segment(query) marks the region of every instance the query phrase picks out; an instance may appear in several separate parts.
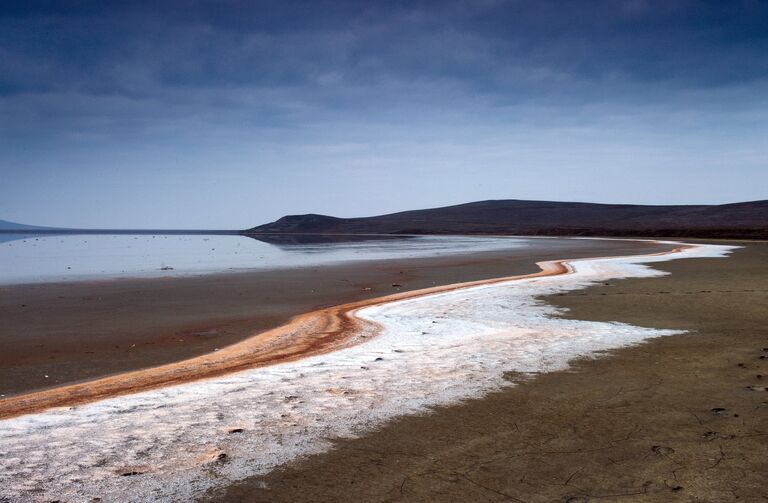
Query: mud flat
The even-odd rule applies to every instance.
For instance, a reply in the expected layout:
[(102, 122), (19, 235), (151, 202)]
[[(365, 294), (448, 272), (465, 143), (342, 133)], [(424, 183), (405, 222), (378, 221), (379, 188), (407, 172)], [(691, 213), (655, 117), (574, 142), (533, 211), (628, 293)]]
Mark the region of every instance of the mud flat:
[(662, 252), (670, 247), (646, 242), (560, 239), (530, 240), (529, 246), (505, 251), (404, 260), (368, 261), (327, 266), (266, 270), (184, 277), (103, 280), (99, 281), (0, 286), (0, 394), (7, 396), (174, 362), (210, 353), (286, 323), (292, 317), (322, 308), (435, 286), (536, 272), (535, 261), (608, 255)]
[(572, 501), (763, 501), (768, 495), (765, 474), (768, 470), (768, 394), (765, 390), (768, 368), (768, 242), (726, 243), (744, 245), (727, 259), (701, 258), (653, 264), (669, 276), (611, 281), (578, 291), (558, 293), (544, 300), (570, 310), (560, 316), (571, 320), (619, 321), (639, 326), (688, 331), (679, 335), (649, 339), (639, 345), (607, 351), (601, 357), (576, 359), (567, 370), (537, 375), (507, 374), (518, 385), (460, 405), (433, 408), (428, 414), (401, 418), (364, 437), (334, 442), (334, 450), (208, 494), (206, 501), (424, 501)]
[[(249, 475), (265, 474), (286, 463), (304, 458), (306, 464), (334, 455), (339, 439), (374, 438), (391, 428), (386, 422), (404, 415), (421, 415), (435, 408), (490, 394), (491, 399), (507, 388), (538, 373), (566, 369), (571, 359), (679, 332), (621, 324), (561, 319), (552, 307), (535, 299), (542, 295), (562, 294), (621, 277), (655, 277), (661, 274), (650, 266), (671, 258), (724, 256), (728, 247), (683, 247), (676, 253), (565, 262), (568, 274), (544, 275), (508, 281), (488, 281), (483, 284), (368, 305), (354, 312), (356, 317), (382, 327), (379, 335), (367, 342), (317, 356), (200, 381), (6, 420), (0, 442), (3, 452), (3, 494), (79, 499), (120, 497), (124, 501), (137, 501), (199, 498), (203, 490), (237, 491), (220, 497), (230, 500), (258, 498), (249, 492), (275, 487), (262, 480), (251, 483)], [(465, 440), (463, 436), (449, 435), (454, 448)], [(267, 499), (281, 499), (282, 491), (263, 495)], [(323, 492), (314, 490), (302, 497), (316, 499)], [(378, 484), (366, 484), (364, 490), (377, 492)], [(266, 478), (287, 476), (279, 470)], [(301, 462), (288, 470), (301, 470)], [(330, 454), (306, 458), (330, 450)], [(656, 451), (670, 453), (658, 445)]]

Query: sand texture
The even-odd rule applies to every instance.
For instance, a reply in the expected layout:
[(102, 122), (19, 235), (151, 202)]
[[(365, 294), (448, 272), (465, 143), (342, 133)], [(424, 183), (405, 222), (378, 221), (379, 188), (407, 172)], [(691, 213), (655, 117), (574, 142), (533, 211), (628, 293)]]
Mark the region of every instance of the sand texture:
[(642, 279), (613, 280), (578, 291), (558, 293), (545, 299), (570, 311), (560, 316), (575, 320), (615, 321), (688, 333), (647, 340), (639, 345), (607, 351), (601, 357), (574, 359), (567, 370), (533, 376), (510, 373), (507, 377), (518, 385), (454, 406), (432, 408), (428, 414), (401, 418), (368, 435), (334, 442), (333, 450), (261, 476), (209, 493), (207, 501), (379, 501), (658, 502), (699, 502), (764, 501), (768, 496), (768, 394), (765, 390), (768, 369), (768, 244), (751, 242), (727, 259), (690, 259), (653, 265), (671, 275)]
[(646, 242), (557, 239), (531, 240), (530, 246), (501, 253), (482, 253), (407, 260), (370, 261), (329, 266), (154, 279), (127, 279), (85, 282), (0, 286), (0, 395), (8, 396), (170, 363), (207, 354), (284, 324), (295, 316), (328, 307), (436, 286), (537, 272), (536, 262), (555, 259), (660, 252), (670, 247)]
[(209, 490), (270, 470), (289, 461), (329, 450), (337, 439), (364, 436), (397, 416), (423, 413), (431, 408), (473, 398), (511, 386), (511, 377), (564, 369), (574, 357), (676, 333), (672, 330), (643, 329), (631, 325), (560, 319), (553, 308), (535, 300), (537, 296), (582, 289), (592, 284), (620, 277), (653, 277), (662, 274), (647, 266), (673, 257), (718, 256), (728, 247), (693, 247), (674, 254), (543, 264), (545, 274), (444, 288), (344, 307), (342, 311), (380, 328), (380, 333), (367, 341), (324, 354), (191, 383), (99, 401), (93, 404), (6, 419), (0, 445), (6, 454), (3, 461), (4, 491), (26, 497), (55, 495), (78, 500), (96, 497), (126, 501), (192, 499)]

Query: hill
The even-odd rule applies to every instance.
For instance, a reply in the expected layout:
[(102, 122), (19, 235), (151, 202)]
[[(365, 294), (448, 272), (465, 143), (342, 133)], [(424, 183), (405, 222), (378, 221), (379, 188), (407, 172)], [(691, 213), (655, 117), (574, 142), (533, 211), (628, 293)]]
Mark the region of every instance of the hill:
[(31, 230), (29, 231), (52, 229), (48, 227), (43, 227), (23, 224), (2, 220), (0, 220), (0, 232), (7, 230), (18, 231)]
[(248, 229), (245, 234), (369, 234), (504, 234), (527, 235), (621, 236), (719, 237), (768, 239), (768, 200), (719, 205), (681, 205), (659, 206), (513, 200), (491, 200), (438, 208), (408, 211), (372, 217), (344, 218), (313, 214), (286, 216), (274, 222)]

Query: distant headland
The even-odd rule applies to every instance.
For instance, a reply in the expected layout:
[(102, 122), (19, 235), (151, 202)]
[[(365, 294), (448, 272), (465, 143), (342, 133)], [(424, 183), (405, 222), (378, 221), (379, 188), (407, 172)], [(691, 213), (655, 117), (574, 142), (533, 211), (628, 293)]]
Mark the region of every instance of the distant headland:
[(517, 200), (489, 200), (452, 206), (400, 212), (378, 216), (355, 218), (343, 218), (314, 214), (284, 216), (277, 221), (245, 230), (246, 234), (477, 234), (563, 236), (616, 236), (631, 237), (650, 236), (756, 239), (768, 239), (768, 200), (718, 205), (669, 205), (665, 206)]
[(768, 240), (768, 200), (716, 205), (644, 205), (516, 200), (488, 200), (451, 206), (407, 211), (368, 217), (342, 218), (317, 214), (289, 215), (272, 222), (244, 230), (198, 229), (95, 229), (45, 227), (0, 220), (0, 233), (69, 234), (238, 234), (251, 236), (312, 234), (317, 235), (444, 235), (449, 234), (482, 235), (633, 237), (667, 237), (749, 239)]
[(105, 228), (101, 229), (87, 228), (66, 228), (38, 226), (19, 223), (4, 220), (0, 220), (0, 234), (54, 234), (58, 235), (67, 234), (82, 234), (97, 235), (104, 234), (113, 235), (117, 234), (132, 235), (151, 235), (155, 234), (176, 235), (217, 235), (242, 234), (240, 230), (221, 230), (199, 229), (111, 229)]

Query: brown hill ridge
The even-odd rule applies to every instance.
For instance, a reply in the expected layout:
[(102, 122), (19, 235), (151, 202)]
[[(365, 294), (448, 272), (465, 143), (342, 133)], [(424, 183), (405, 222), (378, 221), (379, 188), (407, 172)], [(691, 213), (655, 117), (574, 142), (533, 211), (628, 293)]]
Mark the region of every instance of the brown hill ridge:
[(768, 239), (768, 200), (719, 205), (681, 205), (659, 206), (513, 200), (490, 200), (438, 208), (408, 211), (372, 217), (344, 218), (313, 214), (286, 216), (274, 222), (249, 229), (245, 234), (487, 234), (534, 235), (710, 237)]

